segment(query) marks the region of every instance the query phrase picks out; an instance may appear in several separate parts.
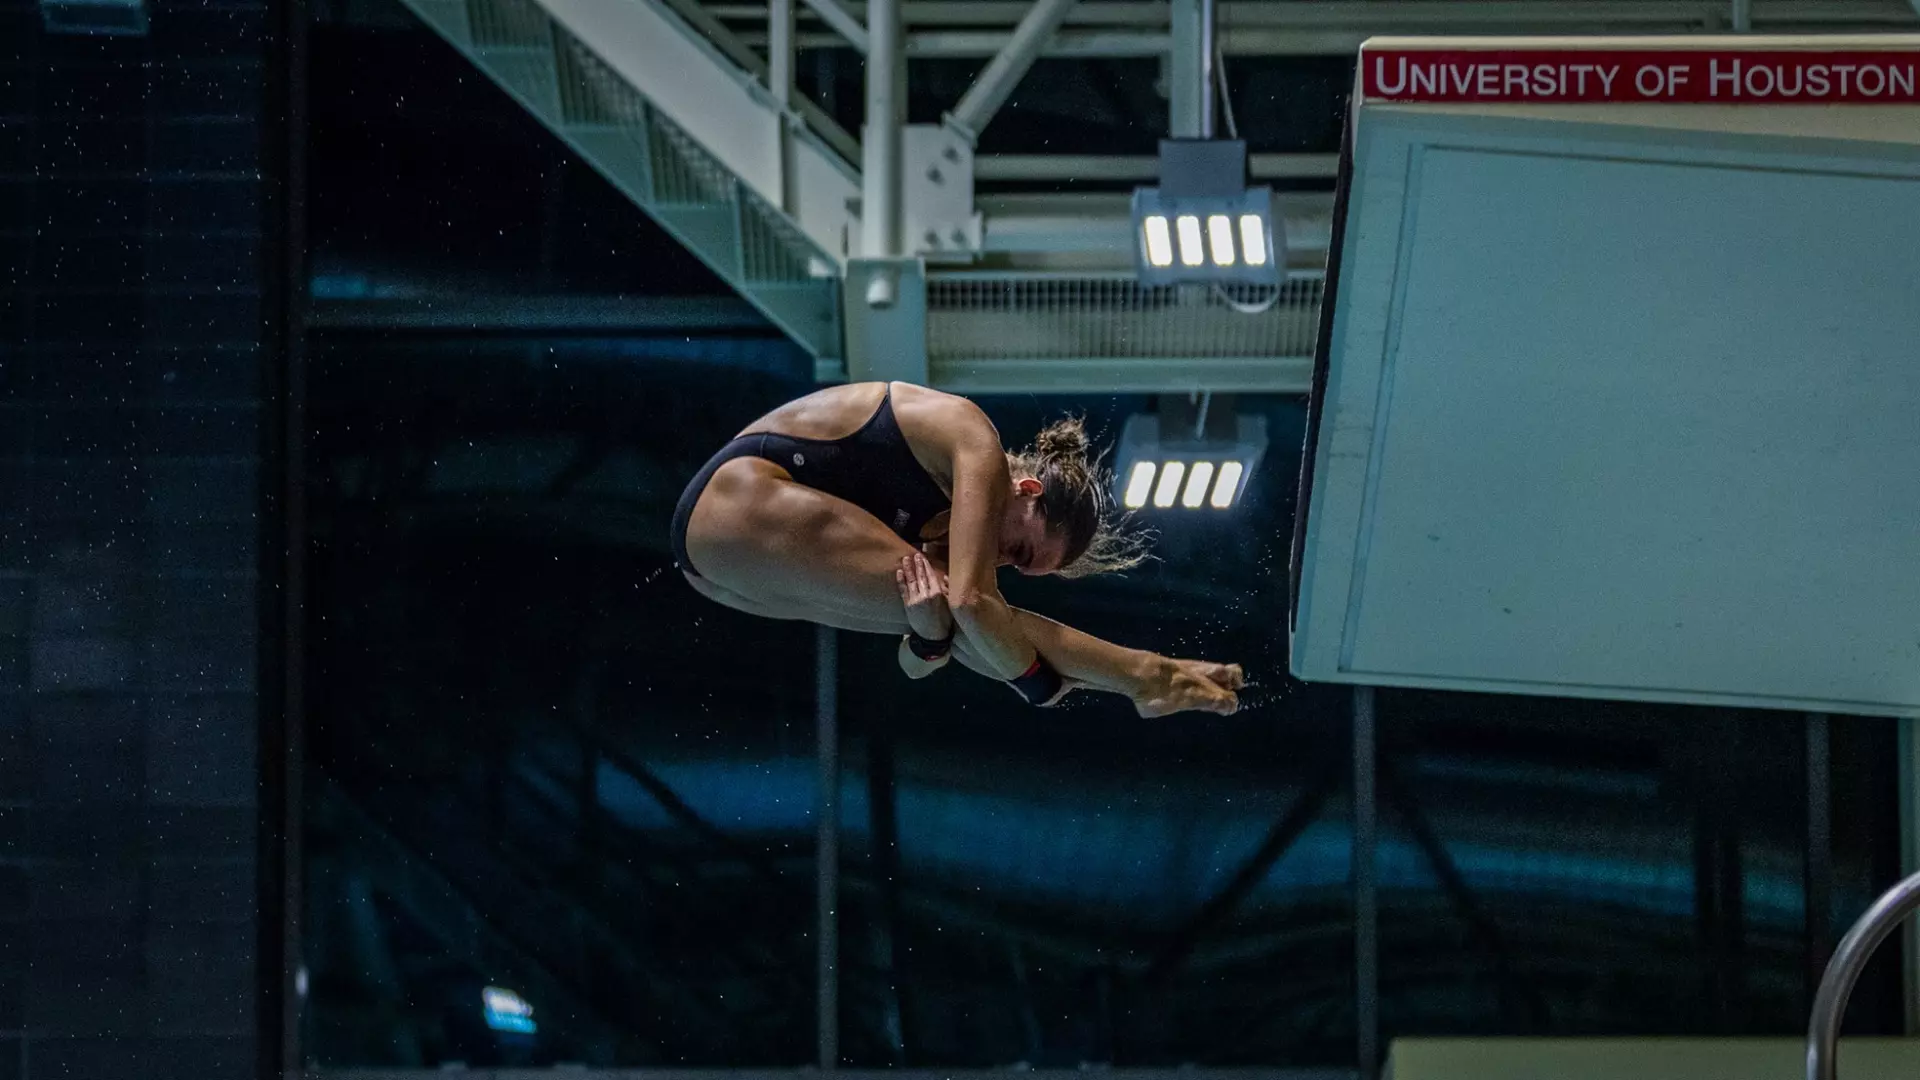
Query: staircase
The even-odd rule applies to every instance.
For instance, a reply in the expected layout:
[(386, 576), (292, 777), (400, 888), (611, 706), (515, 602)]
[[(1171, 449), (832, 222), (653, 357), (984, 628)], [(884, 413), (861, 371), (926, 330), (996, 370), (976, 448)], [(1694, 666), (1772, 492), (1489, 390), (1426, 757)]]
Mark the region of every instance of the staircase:
[(816, 109), (780, 110), (759, 79), (752, 54), (728, 56), (652, 0), (402, 0), (406, 5), (511, 95), (815, 358), (820, 377), (841, 376), (840, 273), (855, 220), (859, 178), (842, 154), (855, 144)]

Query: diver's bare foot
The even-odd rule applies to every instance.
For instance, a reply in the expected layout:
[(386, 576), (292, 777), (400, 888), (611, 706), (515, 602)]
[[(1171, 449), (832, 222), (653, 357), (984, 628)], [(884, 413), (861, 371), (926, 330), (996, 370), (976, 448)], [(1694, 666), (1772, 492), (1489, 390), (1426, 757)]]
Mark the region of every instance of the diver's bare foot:
[(1245, 682), (1238, 665), (1225, 665), (1160, 657), (1159, 670), (1144, 689), (1133, 697), (1136, 710), (1142, 717), (1152, 718), (1184, 711), (1202, 711), (1228, 716), (1237, 711), (1239, 704), (1236, 689)]
[(1240, 664), (1223, 664), (1200, 661), (1191, 661), (1193, 665), (1212, 682), (1226, 689), (1236, 692), (1245, 688), (1245, 676)]

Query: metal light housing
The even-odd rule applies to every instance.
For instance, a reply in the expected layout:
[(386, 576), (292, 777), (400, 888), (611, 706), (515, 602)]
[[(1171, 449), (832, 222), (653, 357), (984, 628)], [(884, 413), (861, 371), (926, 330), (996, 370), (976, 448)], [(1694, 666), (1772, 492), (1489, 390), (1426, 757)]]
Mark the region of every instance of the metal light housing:
[(1208, 139), (1171, 139), (1160, 142), (1160, 186), (1136, 188), (1131, 199), (1136, 271), (1142, 284), (1152, 286), (1210, 282), (1278, 285), (1285, 276), (1285, 236), (1277, 229), (1271, 188), (1247, 185), (1245, 141)]
[(1265, 416), (1227, 414), (1214, 420), (1198, 435), (1186, 423), (1163, 423), (1162, 415), (1140, 414), (1127, 418), (1117, 450), (1114, 499), (1124, 510), (1147, 512), (1175, 511), (1217, 513), (1239, 506), (1252, 476), (1267, 448)]

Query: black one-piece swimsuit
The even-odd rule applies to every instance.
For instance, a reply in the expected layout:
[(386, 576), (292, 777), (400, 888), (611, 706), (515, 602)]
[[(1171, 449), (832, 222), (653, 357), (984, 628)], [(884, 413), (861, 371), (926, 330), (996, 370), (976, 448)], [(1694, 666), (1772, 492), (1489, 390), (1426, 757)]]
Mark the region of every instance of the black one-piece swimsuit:
[(922, 542), (921, 531), (929, 521), (950, 509), (950, 499), (915, 458), (894, 416), (889, 388), (875, 412), (858, 431), (839, 439), (823, 440), (772, 433), (747, 434), (731, 440), (703, 466), (684, 491), (677, 504), (671, 527), (671, 546), (678, 568), (698, 576), (686, 549), (687, 530), (696, 502), (719, 467), (737, 457), (756, 456), (782, 466), (798, 484), (844, 499), (871, 514), (902, 539), (917, 546)]

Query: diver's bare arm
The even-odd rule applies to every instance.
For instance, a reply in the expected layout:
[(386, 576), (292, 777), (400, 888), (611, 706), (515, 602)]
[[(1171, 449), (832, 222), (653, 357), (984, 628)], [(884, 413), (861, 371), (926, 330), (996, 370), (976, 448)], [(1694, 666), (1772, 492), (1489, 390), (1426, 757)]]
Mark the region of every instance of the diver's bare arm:
[[(1082, 685), (1125, 695), (1142, 717), (1157, 717), (1190, 710), (1230, 715), (1239, 708), (1238, 692), (1244, 685), (1244, 675), (1239, 666), (1171, 658), (1149, 652), (1118, 646), (1034, 613), (1011, 608), (1023, 634), (1064, 679), (1064, 686), (1047, 704), (1054, 704), (1070, 690)], [(963, 631), (957, 635), (953, 653), (966, 665), (989, 674), (971, 653), (972, 643)]]
[(947, 600), (957, 629), (971, 639), (973, 654), (985, 663), (987, 672), (1005, 681), (1019, 678), (1033, 666), (1036, 647), (1022, 635), (1020, 624), (998, 590), (995, 576), (998, 566), (997, 533), (1011, 483), (1004, 454), (995, 440), (974, 439), (958, 444), (953, 457), (953, 503), (947, 540), (948, 572)]
[[(1181, 670), (1182, 663), (1154, 653), (1113, 644), (1036, 613), (1006, 605), (1007, 617), (1018, 633), (1061, 675), (1066, 684), (1054, 700), (1081, 686), (1120, 694), (1139, 701), (1157, 699), (1173, 684)], [(954, 653), (968, 668), (996, 679), (1005, 678), (963, 627), (956, 632)], [(948, 545), (943, 539), (925, 543), (923, 555), (934, 570), (944, 575), (947, 565)], [(1238, 690), (1236, 671), (1222, 671), (1226, 691)], [(903, 658), (911, 655), (902, 644)]]
[[(1007, 608), (1022, 637), (1064, 678), (1072, 683), (1133, 698), (1142, 695), (1160, 679), (1166, 679), (1170, 661), (1155, 654), (1114, 644), (1024, 609)], [(992, 674), (992, 666), (981, 655), (975, 639), (962, 627), (956, 635), (954, 651), (970, 667)]]

